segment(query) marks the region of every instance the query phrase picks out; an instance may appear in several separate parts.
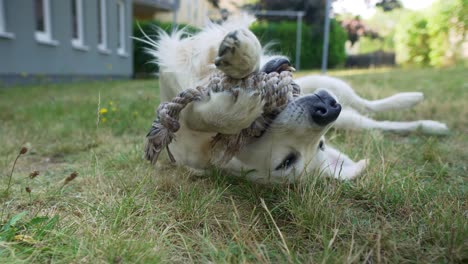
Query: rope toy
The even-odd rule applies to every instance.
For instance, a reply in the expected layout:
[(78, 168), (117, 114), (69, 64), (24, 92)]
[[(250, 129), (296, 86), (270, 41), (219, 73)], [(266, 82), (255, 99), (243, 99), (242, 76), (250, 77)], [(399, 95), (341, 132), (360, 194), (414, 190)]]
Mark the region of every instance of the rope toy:
[(183, 91), (169, 102), (161, 103), (157, 111), (157, 116), (152, 125), (146, 137), (145, 152), (145, 158), (155, 164), (161, 152), (164, 148), (167, 150), (170, 160), (175, 163), (175, 159), (170, 151), (169, 145), (175, 138), (175, 133), (180, 129), (179, 116), (181, 112), (189, 103), (208, 98), (212, 92), (230, 91), (236, 97), (241, 89), (251, 90), (259, 92), (264, 103), (263, 111), (262, 115), (253, 122), (251, 126), (240, 131), (240, 133), (234, 135), (218, 134), (214, 137), (211, 143), (211, 150), (218, 155), (211, 155), (217, 160), (212, 160), (213, 164), (221, 164), (227, 162), (239, 151), (249, 138), (260, 136), (268, 127), (274, 117), (283, 110), (290, 101), (295, 97), (299, 96), (301, 92), (299, 86), (293, 82), (292, 73), (288, 71), (266, 73), (260, 72), (253, 73), (242, 79), (235, 79), (220, 71), (217, 71), (211, 75), (207, 85), (204, 87), (200, 86), (195, 89), (191, 88)]

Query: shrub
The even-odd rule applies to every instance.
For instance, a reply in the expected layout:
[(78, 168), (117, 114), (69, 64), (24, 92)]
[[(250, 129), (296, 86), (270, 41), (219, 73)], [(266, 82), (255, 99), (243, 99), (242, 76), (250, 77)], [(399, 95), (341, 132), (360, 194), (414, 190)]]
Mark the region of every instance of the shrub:
[[(297, 24), (294, 22), (267, 22), (263, 21), (253, 24), (251, 29), (261, 41), (263, 45), (273, 42), (278, 43), (271, 48), (273, 52), (279, 52), (291, 58), (293, 63), (295, 63), (296, 41), (296, 32)], [(323, 43), (323, 32), (320, 30), (316, 30), (311, 26), (304, 23), (302, 27), (301, 60), (301, 69), (319, 68), (321, 64)], [(346, 33), (336, 20), (331, 20), (330, 29), (330, 38), (328, 62), (329, 67), (335, 67), (343, 64), (346, 58), (345, 49), (345, 43), (347, 38)]]
[[(442, 66), (450, 64), (454, 61), (465, 33), (466, 23), (466, 12), (467, 5), (466, 0), (445, 0), (436, 2), (433, 7), (429, 10), (428, 17), (428, 33), (430, 37), (430, 50), (429, 57), (431, 66)], [(455, 36), (463, 36), (458, 40), (449, 40)], [(465, 9), (463, 15), (463, 5)]]
[(427, 18), (422, 13), (416, 12), (411, 12), (404, 16), (397, 25), (395, 37), (395, 47), (397, 56), (396, 58), (398, 62), (403, 64), (424, 65), (428, 65), (430, 60), (429, 57), (430, 48), (429, 39), (430, 39), (427, 28)]
[(428, 65), (438, 67), (450, 64), (454, 62), (460, 50), (460, 46), (464, 39), (466, 32), (467, 9), (466, 0), (439, 0), (428, 10), (424, 12), (413, 12), (409, 13), (400, 20), (397, 26), (396, 31), (395, 38), (397, 57), (398, 62), (405, 64), (422, 65)]

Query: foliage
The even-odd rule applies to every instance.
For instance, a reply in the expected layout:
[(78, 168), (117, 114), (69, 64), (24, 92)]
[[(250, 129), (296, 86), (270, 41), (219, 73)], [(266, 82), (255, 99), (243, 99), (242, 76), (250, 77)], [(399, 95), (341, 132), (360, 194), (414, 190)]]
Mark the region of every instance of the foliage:
[[(137, 39), (144, 39), (145, 37), (143, 32), (152, 38), (157, 40), (157, 32), (158, 28), (159, 28), (169, 33), (172, 31), (172, 23), (166, 22), (154, 21), (150, 21), (146, 20), (144, 21), (138, 21), (134, 22), (133, 31), (133, 35), (136, 39), (134, 39), (133, 44), (133, 67), (135, 75), (143, 75), (154, 74), (159, 71), (157, 64), (153, 63), (154, 58), (148, 54), (147, 55), (146, 49), (151, 47), (151, 46)], [(198, 29), (194, 27), (182, 24), (179, 24), (179, 28), (185, 28), (189, 32), (196, 32)]]
[(423, 13), (416, 12), (411, 12), (402, 18), (397, 26), (396, 30), (395, 41), (396, 45), (395, 45), (397, 56), (397, 62), (419, 65), (428, 65), (430, 60), (429, 59), (430, 46), (429, 42), (430, 38), (427, 28), (427, 20)]
[(394, 44), (388, 41), (392, 39), (391, 38), (387, 38), (375, 39), (367, 37), (362, 37), (359, 39), (358, 48), (359, 48), (358, 52), (359, 54), (375, 52), (376, 51), (393, 51), (392, 44)]
[[(272, 52), (279, 52), (288, 56), (294, 61), (296, 48), (296, 34), (297, 24), (294, 22), (269, 22), (263, 21), (254, 24), (251, 29), (257, 36), (264, 45), (271, 42), (278, 44), (272, 46)], [(319, 68), (321, 64), (322, 51), (323, 45), (323, 37), (322, 33), (314, 33), (311, 25), (303, 24), (302, 29), (301, 60), (301, 69)], [(347, 37), (346, 33), (336, 20), (331, 20), (330, 27), (330, 39), (328, 63), (329, 67), (335, 67), (344, 63), (345, 59), (345, 53), (344, 46)]]
[(405, 9), (396, 9), (390, 12), (385, 12), (382, 10), (378, 9), (374, 15), (370, 18), (364, 20), (365, 24), (369, 27), (378, 32), (380, 38), (374, 39), (366, 37), (360, 38), (359, 47), (359, 52), (364, 53), (371, 52), (379, 50), (388, 51), (395, 51), (395, 44), (394, 40), (396, 27), (400, 19), (409, 11)]
[(348, 19), (342, 19), (341, 24), (346, 31), (348, 36), (348, 40), (350, 40), (352, 46), (353, 45), (360, 39), (360, 38), (365, 36), (366, 37), (373, 39), (379, 39), (380, 37), (378, 32), (367, 26), (365, 22), (363, 22), (359, 16), (356, 17)]
[(394, 9), (398, 9), (403, 7), (401, 1), (399, 0), (380, 0), (380, 1), (376, 3), (376, 7), (378, 7), (382, 9), (385, 12), (393, 11)]
[[(0, 242), (10, 242), (14, 241), (18, 242), (22, 242), (29, 245), (33, 245), (38, 243), (54, 228), (60, 218), (57, 215), (51, 218), (47, 216), (36, 216), (26, 221), (21, 221), (28, 213), (28, 211), (23, 211), (13, 216), (1, 227), (0, 232)], [(0, 255), (1, 257), (1, 250)]]
[(421, 12), (411, 12), (405, 15), (399, 22), (396, 28), (395, 41), (398, 61), (404, 64), (423, 65), (427, 65), (439, 67), (454, 63), (460, 50), (460, 46), (464, 39), (466, 33), (467, 13), (467, 9), (466, 0), (440, 0), (433, 5), (431, 9)]
[[(430, 39), (430, 50), (429, 57), (431, 66), (441, 66), (449, 64), (454, 58), (459, 46), (463, 40), (466, 28), (466, 12), (463, 19), (463, 8), (465, 8), (465, 13), (468, 7), (468, 1), (464, 0), (440, 0), (434, 4), (427, 14), (427, 22), (428, 20), (427, 28)], [(452, 43), (448, 40), (453, 37), (453, 35), (459, 35), (462, 39), (458, 40), (458, 42)]]

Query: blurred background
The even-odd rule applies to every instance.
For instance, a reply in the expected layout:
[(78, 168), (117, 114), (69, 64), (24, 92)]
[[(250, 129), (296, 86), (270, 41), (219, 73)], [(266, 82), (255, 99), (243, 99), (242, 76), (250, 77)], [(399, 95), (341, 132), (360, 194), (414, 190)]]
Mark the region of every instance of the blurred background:
[(443, 67), (465, 63), (468, 56), (468, 40), (466, 26), (468, 15), (467, 0), (0, 0), (0, 85), (92, 79), (116, 79), (141, 78), (153, 76), (158, 70), (156, 65), (149, 63), (152, 59), (144, 51), (145, 44), (130, 37), (143, 37), (140, 28), (149, 35), (155, 37), (155, 25), (169, 31), (176, 27), (187, 27), (194, 33), (209, 20), (219, 24), (239, 12), (249, 12), (257, 16), (258, 20), (251, 28), (263, 44), (274, 42), (272, 50), (289, 56), (294, 64), (302, 70), (325, 68), (363, 68), (391, 66)]

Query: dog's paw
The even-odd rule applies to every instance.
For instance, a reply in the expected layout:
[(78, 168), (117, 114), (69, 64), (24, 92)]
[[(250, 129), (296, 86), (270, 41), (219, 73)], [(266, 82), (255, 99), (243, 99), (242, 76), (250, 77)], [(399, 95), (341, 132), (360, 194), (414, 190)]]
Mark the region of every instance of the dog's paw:
[(429, 120), (422, 120), (420, 121), (419, 122), (419, 127), (423, 133), (434, 135), (445, 135), (449, 134), (449, 130), (446, 124), (437, 121)]
[(418, 104), (424, 100), (424, 94), (420, 92), (409, 92), (405, 93), (401, 93), (401, 101), (399, 102), (399, 106), (402, 108), (408, 108), (414, 106)]
[(212, 93), (211, 92), (209, 100), (198, 107), (204, 114), (204, 118), (213, 131), (224, 134), (237, 134), (243, 129), (249, 127), (263, 112), (264, 100), (263, 100), (259, 91), (246, 90), (242, 89), (235, 89), (232, 91), (227, 91)]
[(343, 166), (343, 168), (341, 172), (338, 177), (339, 179), (346, 180), (352, 180), (356, 178), (361, 175), (369, 163), (369, 159), (364, 159), (352, 164), (345, 166)]
[(260, 61), (260, 57), (262, 52), (260, 43), (254, 34), (247, 29), (238, 29), (227, 34), (219, 46), (218, 55), (215, 60), (216, 67), (231, 77), (238, 79), (243, 78), (259, 69)]

